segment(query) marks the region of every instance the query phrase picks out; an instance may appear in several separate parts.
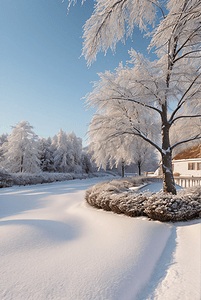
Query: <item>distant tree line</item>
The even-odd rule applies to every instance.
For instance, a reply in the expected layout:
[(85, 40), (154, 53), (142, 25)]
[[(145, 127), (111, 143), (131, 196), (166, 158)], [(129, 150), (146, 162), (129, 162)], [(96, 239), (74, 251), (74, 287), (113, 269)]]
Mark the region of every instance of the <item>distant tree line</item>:
[(33, 128), (28, 121), (23, 120), (15, 126), (12, 127), (12, 131), (11, 135), (5, 134), (0, 135), (0, 165), (10, 172), (15, 173), (21, 172), (25, 173), (52, 172), (60, 172), (65, 173), (69, 172), (82, 173), (87, 173), (92, 172), (93, 168), (90, 159), (89, 154), (83, 150), (82, 143), (82, 139), (76, 136), (74, 132), (68, 133), (68, 134), (61, 129), (53, 138), (40, 138), (34, 133)]

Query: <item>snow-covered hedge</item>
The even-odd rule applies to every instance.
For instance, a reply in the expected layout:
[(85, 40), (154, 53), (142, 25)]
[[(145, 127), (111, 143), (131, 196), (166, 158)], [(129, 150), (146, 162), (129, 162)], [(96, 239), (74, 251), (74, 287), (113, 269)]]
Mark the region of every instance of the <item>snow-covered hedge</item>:
[(14, 185), (31, 185), (36, 184), (49, 183), (57, 181), (72, 180), (73, 178), (74, 177), (70, 174), (66, 173), (59, 174), (61, 173), (41, 173), (37, 174), (21, 173), (14, 173), (16, 174), (12, 174), (13, 184)]
[(199, 217), (201, 217), (201, 187), (194, 187), (177, 191), (177, 195), (167, 194), (161, 191), (156, 193), (149, 192), (137, 193), (139, 192), (134, 192), (128, 189), (132, 184), (134, 185), (141, 184), (146, 178), (138, 179), (140, 178), (128, 181), (126, 180), (123, 181), (115, 180), (99, 183), (87, 189), (85, 196), (86, 201), (91, 205), (97, 208), (100, 208), (108, 211), (112, 211), (119, 214), (125, 214), (131, 217), (140, 216), (147, 216), (153, 219), (163, 221), (183, 221)]
[(58, 181), (64, 181), (76, 179), (83, 179), (96, 177), (100, 177), (111, 176), (111, 173), (103, 172), (96, 172), (87, 174), (85, 173), (81, 174), (73, 173), (54, 173), (42, 172), (37, 174), (21, 173), (9, 173), (5, 171), (0, 170), (0, 187), (9, 187), (15, 185), (32, 185), (46, 183), (50, 183)]

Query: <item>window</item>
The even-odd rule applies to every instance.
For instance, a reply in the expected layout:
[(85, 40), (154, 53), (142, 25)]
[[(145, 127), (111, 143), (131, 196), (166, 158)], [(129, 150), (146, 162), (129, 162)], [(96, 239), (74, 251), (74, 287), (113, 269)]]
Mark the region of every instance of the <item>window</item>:
[(201, 163), (197, 163), (197, 170), (201, 170)]
[(188, 170), (195, 170), (195, 163), (188, 163)]

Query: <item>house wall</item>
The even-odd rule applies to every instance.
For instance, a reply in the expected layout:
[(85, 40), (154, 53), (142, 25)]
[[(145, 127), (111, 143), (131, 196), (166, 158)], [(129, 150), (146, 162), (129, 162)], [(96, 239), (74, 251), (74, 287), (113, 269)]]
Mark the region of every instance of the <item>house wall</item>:
[[(181, 177), (182, 176), (189, 176), (200, 177), (201, 175), (201, 170), (198, 170), (197, 167), (197, 163), (201, 163), (201, 159), (187, 159), (185, 160), (178, 160), (172, 161), (173, 169), (173, 173), (179, 173)], [(189, 170), (188, 167), (189, 163), (194, 163), (195, 165), (195, 169), (193, 170)]]

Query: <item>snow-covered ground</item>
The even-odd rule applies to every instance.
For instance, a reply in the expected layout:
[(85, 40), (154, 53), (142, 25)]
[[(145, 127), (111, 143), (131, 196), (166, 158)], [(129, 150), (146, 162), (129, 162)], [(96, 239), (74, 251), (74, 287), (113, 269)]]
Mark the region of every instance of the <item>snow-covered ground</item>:
[(135, 300), (157, 299), (164, 300), (201, 300), (201, 220), (176, 223), (162, 223), (158, 221), (149, 221), (145, 217), (131, 218), (124, 215), (116, 215), (110, 212), (97, 210), (85, 203), (84, 196), (86, 188), (98, 182), (100, 178), (78, 180), (32, 186), (6, 188), (0, 190), (0, 294), (0, 299), (24, 300), (29, 299), (43, 300), (47, 299), (84, 300)]

